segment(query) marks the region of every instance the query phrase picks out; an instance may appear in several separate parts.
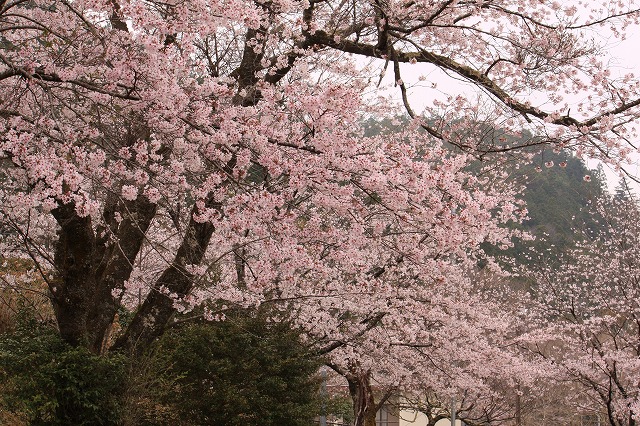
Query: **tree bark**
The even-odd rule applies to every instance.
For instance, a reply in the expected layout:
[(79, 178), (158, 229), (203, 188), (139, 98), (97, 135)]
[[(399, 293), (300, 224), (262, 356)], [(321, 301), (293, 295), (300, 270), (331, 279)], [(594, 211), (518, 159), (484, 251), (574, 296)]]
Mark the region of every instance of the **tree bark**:
[[(119, 299), (114, 296), (114, 290), (121, 291), (133, 268), (133, 264), (143, 243), (145, 234), (156, 212), (156, 206), (143, 197), (124, 203), (112, 197), (106, 201), (104, 214), (106, 225), (97, 229), (101, 235), (97, 236), (89, 216), (83, 217), (77, 215), (75, 203), (60, 204), (52, 213), (60, 227), (54, 260), (57, 275), (50, 283), (52, 302), (61, 337), (70, 344), (86, 346), (95, 353), (102, 353), (106, 348), (106, 342), (119, 305)], [(119, 224), (109, 220), (115, 211), (120, 211), (122, 218)]]
[(96, 277), (100, 284), (94, 293), (93, 308), (90, 314), (88, 323), (89, 329), (93, 337), (92, 347), (101, 352), (106, 350), (110, 331), (120, 304), (119, 298), (113, 297), (114, 290), (121, 292), (124, 288), (125, 281), (130, 277), (135, 260), (144, 241), (146, 233), (156, 213), (157, 206), (142, 196), (134, 201), (124, 203), (124, 210), (126, 214), (122, 214), (123, 218), (118, 227), (114, 242), (109, 245), (101, 263), (96, 270)]
[(52, 213), (60, 227), (55, 253), (54, 261), (57, 272), (55, 278), (49, 283), (52, 296), (51, 300), (61, 336), (64, 340), (73, 345), (87, 345), (93, 339), (88, 335), (87, 321), (91, 306), (92, 294), (96, 287), (95, 277), (93, 273), (96, 247), (96, 242), (90, 217), (79, 217), (75, 210), (75, 204), (69, 203), (57, 207)]
[(378, 408), (375, 403), (374, 395), (371, 388), (370, 378), (371, 374), (370, 370), (363, 371), (355, 367), (345, 375), (347, 380), (351, 397), (353, 402), (354, 416), (354, 426), (376, 426), (376, 415)]
[[(114, 348), (136, 353), (141, 353), (158, 337), (163, 333), (166, 326), (175, 312), (174, 299), (168, 295), (173, 294), (177, 299), (184, 298), (192, 289), (194, 282), (194, 275), (187, 271), (187, 265), (199, 265), (202, 261), (208, 245), (214, 231), (214, 226), (209, 222), (200, 223), (192, 219), (197, 207), (194, 207), (191, 213), (191, 218), (186, 230), (181, 244), (173, 261), (161, 275), (138, 311), (124, 334), (116, 341)], [(206, 207), (210, 208), (217, 205), (211, 196), (206, 203)]]

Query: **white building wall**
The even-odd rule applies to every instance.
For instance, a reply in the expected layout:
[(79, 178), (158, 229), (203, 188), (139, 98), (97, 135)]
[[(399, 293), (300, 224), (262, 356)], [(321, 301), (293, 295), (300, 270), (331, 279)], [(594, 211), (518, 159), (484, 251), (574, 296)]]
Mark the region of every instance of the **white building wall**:
[[(427, 420), (426, 416), (422, 413), (417, 412), (410, 410), (403, 410), (400, 414), (400, 419), (399, 426), (427, 426)], [(441, 420), (436, 423), (436, 426), (451, 426), (451, 420)], [(456, 426), (462, 426), (460, 420), (456, 420)]]

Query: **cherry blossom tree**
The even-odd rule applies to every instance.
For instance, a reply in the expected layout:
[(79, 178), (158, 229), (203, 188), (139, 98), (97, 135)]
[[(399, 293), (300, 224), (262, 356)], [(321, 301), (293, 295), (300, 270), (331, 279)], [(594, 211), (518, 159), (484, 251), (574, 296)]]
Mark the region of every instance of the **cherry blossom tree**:
[(558, 378), (574, 385), (568, 402), (584, 413), (602, 412), (610, 425), (637, 425), (639, 420), (638, 363), (640, 343), (640, 308), (638, 304), (638, 280), (639, 272), (638, 255), (640, 232), (639, 224), (640, 212), (636, 199), (630, 193), (628, 197), (604, 196), (594, 208), (602, 219), (602, 229), (597, 237), (587, 232), (584, 242), (564, 255), (561, 267), (555, 271), (536, 270), (533, 298), (530, 302), (527, 314), (532, 330), (523, 337), (523, 341), (534, 353), (554, 363), (558, 371)]
[[(448, 274), (474, 260), (481, 243), (508, 245), (510, 233), (501, 226), (526, 214), (514, 197), (517, 189), (500, 183), (504, 174), (499, 168), (467, 169), (472, 158), (520, 147), (474, 123), (498, 120), (507, 133), (518, 133), (524, 125), (534, 136), (525, 145), (553, 144), (612, 162), (626, 159), (630, 152), (640, 95), (635, 76), (611, 76), (589, 31), (606, 26), (619, 39), (639, 15), (632, 2), (612, 2), (584, 17), (574, 7), (553, 2), (483, 1), (396, 2), (276, 1), (41, 1), (0, 0), (0, 115), (2, 159), (1, 222), (9, 235), (2, 244), (3, 256), (27, 255), (47, 283), (61, 335), (68, 343), (85, 345), (100, 354), (111, 345), (139, 352), (162, 333), (174, 314), (217, 299), (246, 305), (271, 300), (306, 300), (299, 310), (299, 321), (332, 330), (335, 321), (326, 302), (339, 301), (345, 312), (356, 312), (364, 304), (375, 308), (359, 320), (383, 315), (380, 293), (413, 292), (415, 285), (457, 287), (459, 274)], [(408, 67), (438, 68), (479, 88), (470, 98), (454, 95), (427, 108), (428, 121), (414, 114), (405, 73)], [(364, 136), (361, 124), (365, 117), (381, 117), (390, 112), (388, 101), (376, 97), (378, 82), (390, 67), (406, 110), (414, 119), (397, 135)], [(114, 344), (109, 338), (118, 308), (137, 297), (141, 304)], [(563, 93), (588, 93), (579, 104), (562, 99)], [(202, 315), (214, 316), (206, 305)]]
[[(367, 305), (350, 304), (348, 311), (337, 311), (338, 302), (331, 302), (331, 308), (318, 311), (335, 313), (334, 333), (328, 333), (327, 328), (315, 326), (308, 332), (319, 331), (314, 337), (322, 344), (320, 352), (326, 354), (328, 365), (345, 379), (353, 399), (355, 425), (375, 425), (376, 411), (391, 398), (400, 396), (406, 406), (410, 402), (417, 410), (430, 413), (433, 423), (450, 415), (451, 400), (455, 398), (458, 417), (471, 424), (495, 423), (515, 418), (517, 410), (515, 396), (520, 388), (530, 389), (532, 396), (539, 390), (538, 381), (548, 378), (548, 367), (519, 350), (513, 339), (518, 325), (512, 314), (493, 294), (482, 292), (487, 280), (495, 280), (498, 274), (476, 273), (472, 264), (466, 271), (459, 262), (442, 271), (447, 278), (427, 285), (420, 283), (409, 285), (406, 276), (392, 291), (366, 296)], [(382, 302), (372, 306), (377, 298)]]

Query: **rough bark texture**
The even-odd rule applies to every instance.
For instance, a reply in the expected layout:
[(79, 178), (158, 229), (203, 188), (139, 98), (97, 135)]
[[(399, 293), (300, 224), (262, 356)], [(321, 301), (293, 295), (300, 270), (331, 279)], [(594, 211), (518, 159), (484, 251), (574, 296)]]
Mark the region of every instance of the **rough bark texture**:
[(87, 330), (87, 321), (91, 306), (92, 295), (97, 285), (93, 274), (95, 257), (95, 237), (89, 217), (80, 218), (76, 213), (74, 203), (58, 206), (52, 213), (60, 226), (54, 261), (57, 269), (57, 275), (51, 284), (52, 300), (54, 310), (62, 338), (73, 345), (87, 344), (92, 339)]
[(356, 368), (349, 372), (345, 376), (347, 380), (351, 397), (353, 402), (354, 416), (354, 426), (376, 426), (376, 415), (378, 408), (375, 403), (374, 395), (372, 391), (370, 380), (371, 370), (362, 371)]
[[(52, 212), (60, 227), (55, 255), (56, 277), (51, 283), (52, 298), (54, 310), (62, 338), (73, 345), (84, 345), (96, 353), (102, 353), (106, 348), (106, 342), (120, 302), (113, 294), (115, 290), (121, 290), (129, 277), (133, 268), (133, 263), (142, 245), (145, 233), (155, 214), (156, 206), (141, 196), (140, 199), (122, 204), (111, 198), (106, 204), (104, 215), (107, 226), (94, 231), (90, 217), (80, 217), (75, 210), (75, 205), (71, 203), (61, 205)], [(116, 208), (127, 212), (119, 224), (110, 221), (109, 217)]]

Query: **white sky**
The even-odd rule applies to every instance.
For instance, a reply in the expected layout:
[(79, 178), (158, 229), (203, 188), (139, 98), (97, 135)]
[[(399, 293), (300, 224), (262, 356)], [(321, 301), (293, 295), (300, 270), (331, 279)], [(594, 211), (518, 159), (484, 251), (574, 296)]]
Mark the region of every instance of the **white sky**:
[[(469, 94), (478, 93), (478, 89), (471, 83), (456, 81), (445, 75), (444, 71), (434, 66), (425, 64), (401, 64), (401, 72), (402, 78), (408, 88), (410, 103), (415, 112), (420, 114), (427, 105), (432, 105), (434, 99), (445, 100), (447, 96), (463, 93), (469, 96)], [(626, 40), (622, 41), (606, 36), (606, 31), (597, 33), (610, 55), (609, 61), (612, 77), (632, 72), (640, 79), (640, 26), (629, 29)], [(392, 97), (401, 105), (399, 88), (393, 86), (394, 81), (393, 64), (389, 63), (382, 85), (386, 85)], [(614, 189), (620, 178), (619, 173), (605, 165), (605, 171), (610, 189)], [(640, 180), (640, 152), (635, 155), (637, 159), (635, 163), (625, 167), (628, 173)], [(586, 165), (592, 169), (597, 168), (598, 162), (594, 160), (589, 160)], [(640, 194), (640, 183), (633, 183), (633, 188)]]
[[(624, 74), (632, 72), (640, 79), (640, 27), (630, 28), (627, 39), (623, 41), (618, 41), (610, 43), (610, 63), (613, 76)], [(607, 176), (609, 188), (613, 190), (620, 180), (619, 174), (610, 168), (605, 166), (604, 169)], [(640, 151), (635, 156), (636, 162), (626, 167), (627, 172), (632, 176), (640, 180)], [(631, 186), (636, 192), (640, 194), (640, 183), (636, 182), (630, 182)], [(593, 168), (597, 168), (598, 162), (592, 160), (587, 162), (588, 167)], [(640, 145), (639, 142), (636, 146)]]

